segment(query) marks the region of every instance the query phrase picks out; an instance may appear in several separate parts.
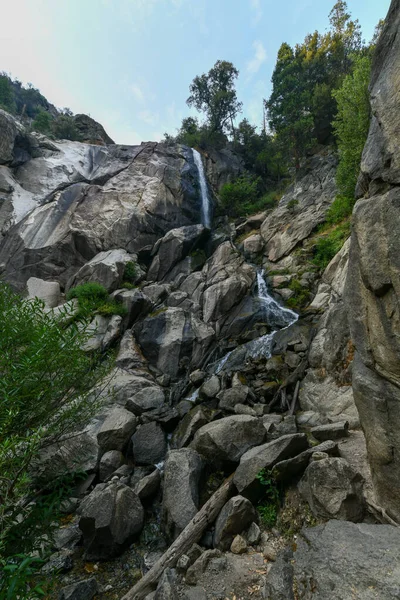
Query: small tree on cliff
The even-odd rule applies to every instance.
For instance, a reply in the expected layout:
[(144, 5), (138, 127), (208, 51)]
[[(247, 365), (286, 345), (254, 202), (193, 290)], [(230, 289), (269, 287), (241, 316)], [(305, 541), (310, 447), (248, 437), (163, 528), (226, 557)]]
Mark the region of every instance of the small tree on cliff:
[(227, 61), (217, 61), (214, 66), (207, 74), (203, 74), (195, 77), (190, 86), (190, 95), (186, 102), (190, 107), (194, 106), (197, 110), (205, 113), (207, 120), (207, 124), (211, 131), (221, 133), (228, 131), (234, 132), (234, 127), (233, 122), (237, 114), (241, 112), (242, 108), (242, 103), (238, 101), (235, 86), (235, 81), (239, 74), (238, 70), (234, 67), (232, 63)]

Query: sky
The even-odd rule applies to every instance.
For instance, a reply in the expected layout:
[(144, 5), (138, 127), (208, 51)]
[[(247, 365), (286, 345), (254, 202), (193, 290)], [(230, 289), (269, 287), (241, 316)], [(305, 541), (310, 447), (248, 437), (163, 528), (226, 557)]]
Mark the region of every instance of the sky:
[[(198, 114), (186, 105), (190, 83), (194, 77), (208, 71), (218, 59), (231, 61), (240, 72), (237, 84), (238, 99), (244, 103), (241, 118), (246, 117), (255, 125), (262, 126), (262, 99), (267, 98), (271, 90), (270, 82), (279, 46), (283, 41), (293, 45), (302, 41), (306, 34), (317, 30), (323, 33), (329, 26), (328, 16), (335, 0), (17, 0), (0, 0), (0, 12), (3, 24), (0, 30), (0, 71), (5, 71), (24, 83), (30, 82), (59, 108), (68, 107), (75, 113), (85, 113), (102, 123), (108, 133), (118, 144), (136, 144), (142, 141), (159, 141), (165, 132), (174, 134), (185, 116)], [(391, 0), (348, 0), (348, 7), (353, 17), (359, 19), (365, 40), (370, 41), (377, 21), (386, 15)]]

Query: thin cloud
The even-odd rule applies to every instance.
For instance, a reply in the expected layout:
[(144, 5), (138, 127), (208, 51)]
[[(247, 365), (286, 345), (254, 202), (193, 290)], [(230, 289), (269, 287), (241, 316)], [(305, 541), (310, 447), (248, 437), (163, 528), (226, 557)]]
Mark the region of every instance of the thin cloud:
[(261, 19), (263, 15), (263, 13), (261, 5), (261, 0), (250, 0), (250, 6), (253, 13), (253, 24), (256, 25)]
[(138, 84), (131, 84), (130, 86), (130, 90), (137, 101), (143, 103), (145, 100), (145, 96), (142, 90)]
[(159, 117), (157, 113), (153, 113), (152, 111), (148, 110), (144, 110), (139, 113), (139, 118), (147, 124), (152, 125), (152, 126), (156, 125), (159, 119)]
[(261, 41), (257, 40), (253, 42), (254, 54), (253, 58), (247, 63), (246, 70), (249, 76), (256, 74), (259, 70), (262, 65), (267, 59), (267, 54), (265, 49)]

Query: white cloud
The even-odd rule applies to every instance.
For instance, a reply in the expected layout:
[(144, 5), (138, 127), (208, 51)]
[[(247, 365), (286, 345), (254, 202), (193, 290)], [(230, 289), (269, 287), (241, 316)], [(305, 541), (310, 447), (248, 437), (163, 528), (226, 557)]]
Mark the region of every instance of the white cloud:
[(247, 63), (246, 70), (249, 75), (253, 75), (257, 73), (264, 62), (266, 61), (267, 57), (266, 51), (261, 41), (257, 40), (253, 42), (254, 54), (253, 58)]
[(145, 100), (145, 96), (141, 88), (138, 84), (130, 84), (130, 90), (134, 97), (138, 102), (143, 103)]
[(255, 25), (261, 20), (263, 13), (261, 5), (261, 0), (250, 0), (250, 6), (253, 12), (253, 25)]
[(158, 114), (153, 112), (149, 110), (144, 110), (139, 113), (139, 119), (143, 121), (147, 124), (154, 126), (158, 122), (159, 118)]

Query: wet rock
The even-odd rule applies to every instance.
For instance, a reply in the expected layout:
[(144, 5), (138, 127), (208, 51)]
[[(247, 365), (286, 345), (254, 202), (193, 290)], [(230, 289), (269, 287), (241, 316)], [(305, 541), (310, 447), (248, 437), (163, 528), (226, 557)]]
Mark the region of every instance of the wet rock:
[(230, 547), (236, 534), (242, 533), (253, 521), (257, 519), (257, 514), (251, 502), (242, 496), (235, 496), (228, 501), (222, 509), (216, 521), (215, 526), (214, 538), (213, 542), (215, 547), (221, 550), (228, 550)]
[(163, 518), (168, 535), (172, 538), (176, 538), (196, 514), (199, 508), (199, 484), (203, 469), (203, 462), (198, 453), (189, 448), (185, 448), (177, 450), (171, 450), (165, 463), (164, 480), (163, 509)]
[(160, 426), (156, 422), (151, 422), (140, 426), (131, 439), (131, 445), (134, 459), (137, 464), (148, 465), (155, 465), (164, 459), (167, 451), (167, 443), (165, 434)]
[(288, 458), (295, 456), (308, 448), (308, 442), (305, 434), (293, 434), (283, 436), (271, 442), (252, 448), (243, 454), (234, 477), (234, 483), (239, 492), (252, 496), (258, 496), (261, 492), (261, 487), (257, 477), (258, 473), (263, 469), (270, 469), (277, 463)]
[(117, 481), (113, 481), (109, 484), (98, 484), (90, 494), (83, 501), (80, 506), (80, 518), (79, 525), (83, 535), (86, 560), (106, 560), (119, 555), (142, 529), (144, 520), (144, 510), (138, 497), (131, 488)]
[(304, 499), (308, 502), (314, 515), (325, 519), (334, 518), (357, 522), (362, 520), (364, 514), (363, 477), (352, 468), (343, 458), (326, 458), (321, 460), (311, 462), (307, 468), (302, 479), (299, 484), (299, 490)]
[(114, 406), (107, 417), (100, 429), (97, 435), (97, 438), (99, 445), (103, 451), (116, 450), (122, 451), (127, 445), (137, 426), (137, 419), (130, 411), (118, 406)]
[(204, 456), (209, 463), (216, 465), (223, 465), (237, 463), (245, 452), (254, 446), (261, 443), (266, 437), (266, 431), (261, 421), (257, 418), (245, 415), (233, 415), (210, 423), (202, 427), (197, 431), (191, 444), (191, 447)]
[(99, 466), (99, 478), (101, 482), (106, 481), (110, 475), (120, 467), (124, 461), (124, 458), (121, 452), (117, 450), (110, 450), (104, 454), (101, 458)]
[(98, 590), (98, 585), (95, 578), (91, 577), (90, 579), (82, 580), (78, 582), (72, 584), (61, 589), (59, 593), (58, 600), (91, 600), (97, 594)]

